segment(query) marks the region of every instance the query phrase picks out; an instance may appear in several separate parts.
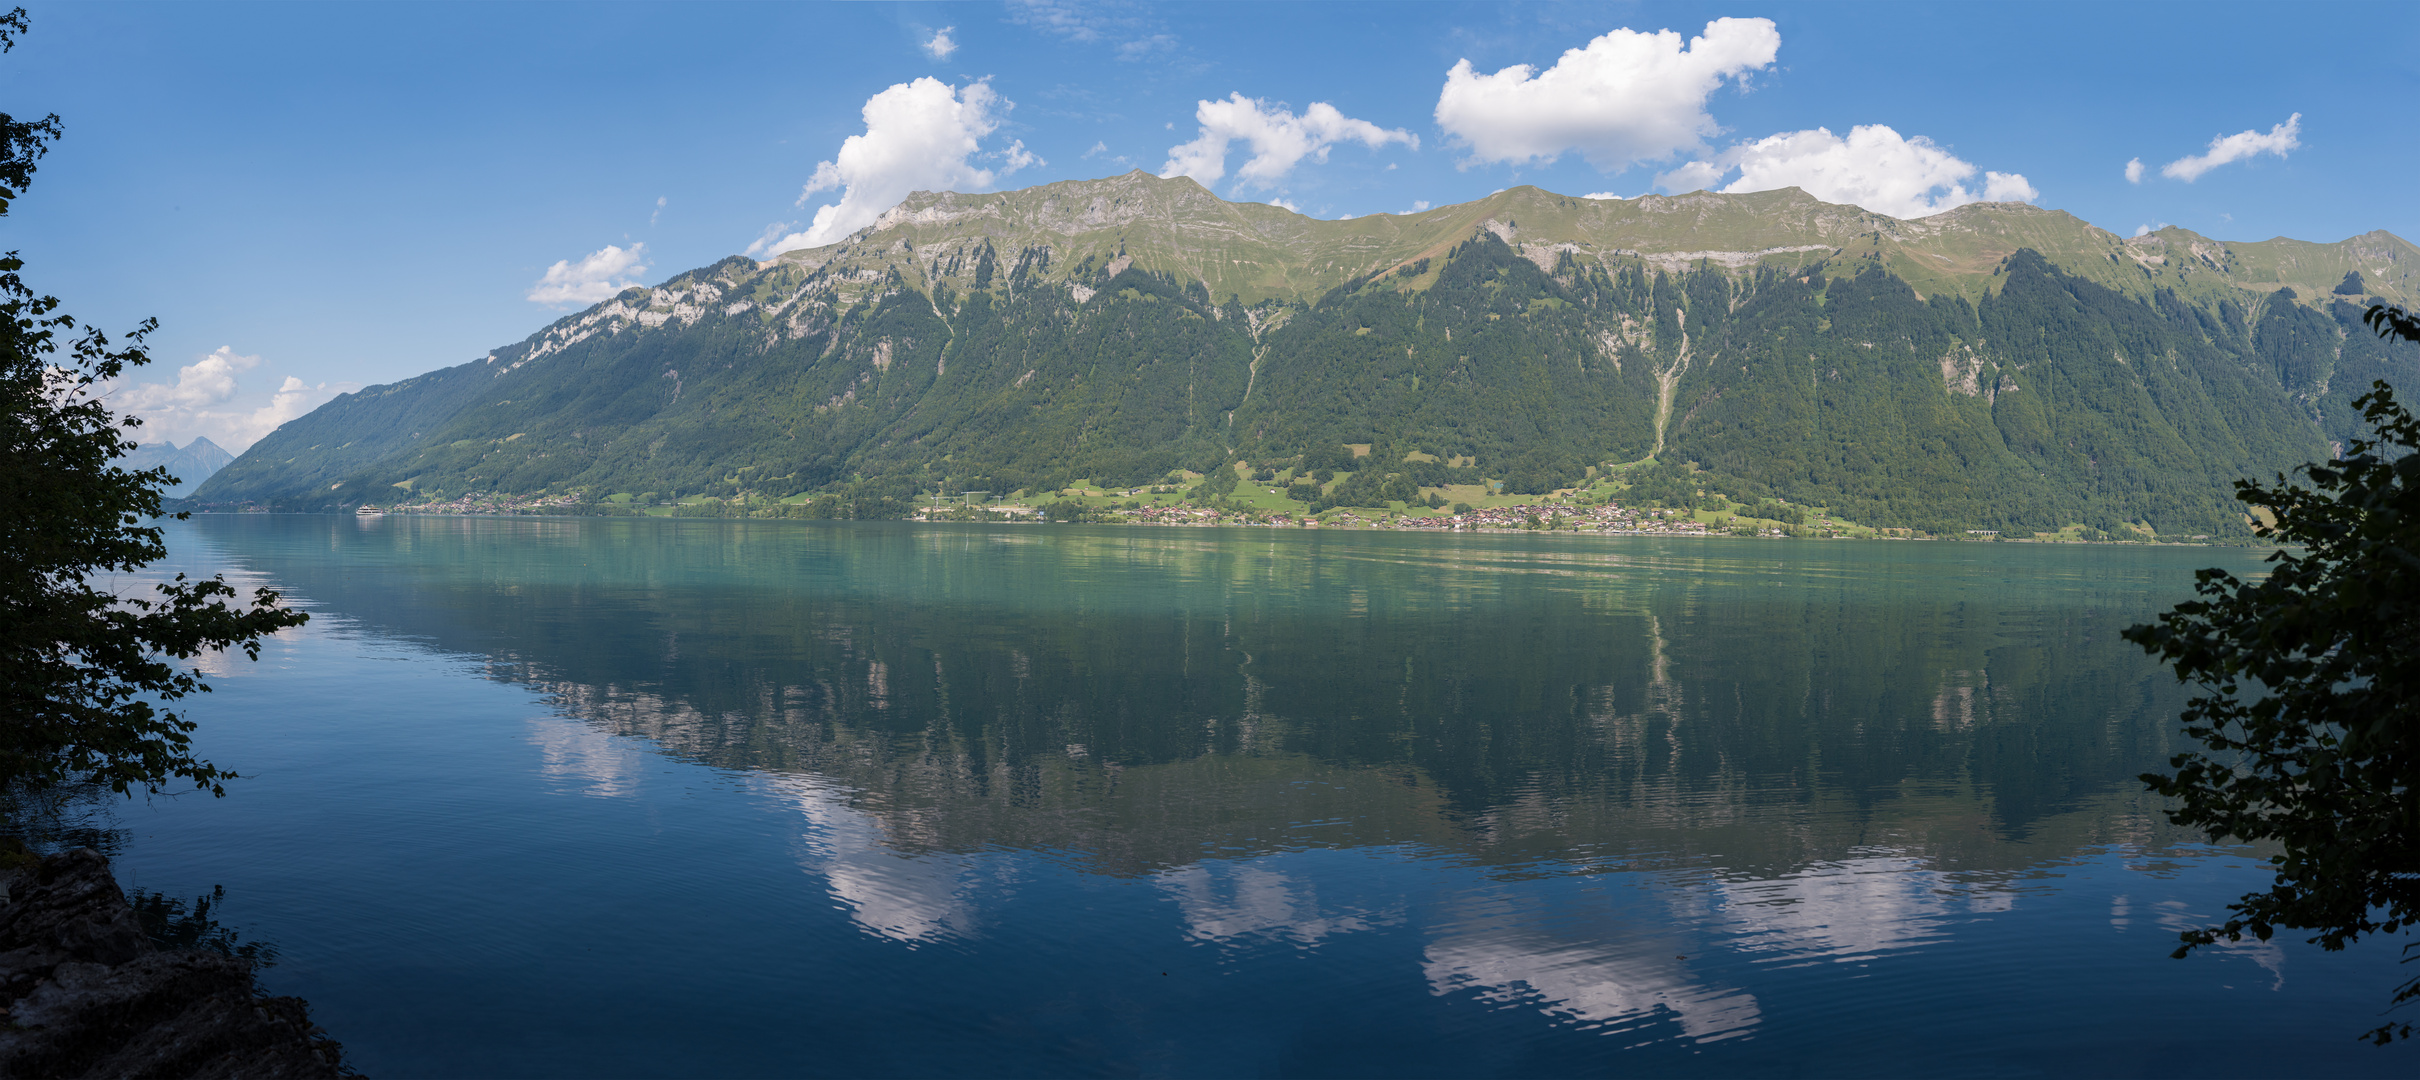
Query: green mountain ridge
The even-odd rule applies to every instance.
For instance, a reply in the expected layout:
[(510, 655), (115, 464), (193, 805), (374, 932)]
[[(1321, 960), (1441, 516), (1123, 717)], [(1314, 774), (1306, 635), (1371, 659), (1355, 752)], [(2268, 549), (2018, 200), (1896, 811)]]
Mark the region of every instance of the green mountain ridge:
[[(1819, 201), (1798, 190), (1591, 201), (1524, 187), (1418, 214), (1321, 221), (1140, 173), (988, 194), (918, 193), (841, 243), (758, 262), (736, 257), (616, 296), (471, 363), (347, 395), (279, 429), (196, 491), (194, 502), (316, 509), (440, 493), (842, 494), (853, 513), (894, 511), (923, 491), (1047, 489), (1079, 477), (1129, 484), (1236, 461), (1267, 467), (1365, 442), (1408, 485), (1514, 478), (1524, 487), (1575, 479), (1588, 465), (1655, 459), (1654, 484), (1822, 506), (1880, 526), (2052, 528), (2064, 523), (2240, 533), (2228, 482), (2322, 456), (2355, 429), (2348, 402), (2375, 379), (2416, 373), (2359, 325), (2364, 304), (2420, 296), (2420, 249), (2381, 231), (2335, 243), (2217, 241), (2180, 229), (2122, 238), (2061, 212), (2020, 204), (1973, 204), (1913, 222)], [(1413, 450), (1470, 467), (1406, 462)]]

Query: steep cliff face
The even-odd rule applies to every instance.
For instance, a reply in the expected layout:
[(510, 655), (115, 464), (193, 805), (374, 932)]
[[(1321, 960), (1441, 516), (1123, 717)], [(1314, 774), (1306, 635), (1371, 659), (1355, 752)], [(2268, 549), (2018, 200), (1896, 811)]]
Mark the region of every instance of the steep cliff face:
[(77, 848), (0, 877), (0, 999), (6, 1000), (7, 1027), (0, 1030), (0, 1076), (150, 1076), (309, 1078), (342, 1076), (341, 1048), (312, 1025), (300, 998), (256, 996), (250, 961), (204, 951), (159, 950), (151, 943), (98, 852)]
[(195, 493), (198, 501), (312, 509), (446, 492), (790, 494), (871, 484), (897, 491), (1046, 488), (1081, 477), (1126, 484), (1237, 460), (1268, 463), (1348, 442), (1469, 459), (1490, 478), (1655, 457), (1747, 494), (1825, 505), (1872, 523), (2010, 526), (2147, 522), (2167, 532), (2240, 529), (2226, 482), (2319, 456), (2353, 429), (2348, 402), (2375, 378), (2420, 374), (2358, 325), (2365, 302), (2409, 302), (2420, 286), (2420, 250), (2381, 232), (2334, 244), (2215, 242), (2176, 229), (2124, 240), (2054, 210), (1986, 203), (1911, 222), (1819, 202), (1797, 191), (1589, 201), (1523, 187), (1436, 212), (1329, 222), (1217, 199), (1190, 182), (1135, 175), (988, 195), (918, 194), (846, 242), (761, 263), (735, 258), (605, 302), (472, 363), (345, 397), (277, 431)]

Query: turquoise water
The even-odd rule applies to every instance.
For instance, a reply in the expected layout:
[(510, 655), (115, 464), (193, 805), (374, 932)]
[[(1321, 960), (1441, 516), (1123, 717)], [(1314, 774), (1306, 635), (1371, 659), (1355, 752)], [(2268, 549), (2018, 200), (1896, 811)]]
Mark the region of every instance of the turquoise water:
[(172, 567), (276, 586), (315, 617), (247, 663), (229, 660), (196, 710), (202, 754), (247, 775), (221, 800), (182, 795), (124, 807), (123, 878), (176, 896), (225, 885), (227, 919), (281, 950), (270, 989), (301, 995), (372, 1076), (917, 1075), (2408, 1075), (2411, 1054), (2357, 1043), (2396, 981), (2393, 944), (2333, 955), (2283, 940), (2168, 960), (2174, 936), (2263, 879), (2256, 857), (2169, 828), (2131, 778), (2174, 753), (2175, 682), (2115, 635), (2184, 596), (2199, 565), (2254, 566), (2248, 553), (2192, 549), (852, 523), (216, 516), (171, 526)]

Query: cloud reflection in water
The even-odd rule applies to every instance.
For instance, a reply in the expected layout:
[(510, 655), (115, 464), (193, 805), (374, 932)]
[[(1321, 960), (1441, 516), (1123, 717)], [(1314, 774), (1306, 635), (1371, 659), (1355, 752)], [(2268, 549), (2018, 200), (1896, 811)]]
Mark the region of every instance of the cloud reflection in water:
[(766, 779), (811, 825), (803, 837), (802, 869), (825, 876), (832, 895), (849, 909), (852, 921), (869, 934), (910, 945), (974, 936), (977, 911), (965, 881), (972, 857), (939, 853), (905, 854), (886, 847), (884, 826), (878, 817), (849, 806), (842, 791), (807, 777), (783, 776)]
[(1283, 872), (1247, 864), (1205, 863), (1164, 871), (1154, 878), (1161, 891), (1177, 901), (1189, 937), (1202, 941), (1224, 943), (1257, 937), (1285, 939), (1307, 949), (1331, 935), (1361, 931), (1393, 920), (1367, 913), (1322, 914), (1315, 887)]
[(1585, 1027), (1628, 1032), (1669, 1015), (1691, 1040), (1706, 1042), (1746, 1034), (1762, 1016), (1755, 997), (1742, 989), (1700, 983), (1688, 972), (1685, 950), (1676, 939), (1599, 920), (1573, 926), (1533, 898), (1495, 895), (1467, 900), (1425, 948), (1423, 970), (1434, 996), (1473, 991), (1480, 1000), (1504, 1006), (1529, 1006)]

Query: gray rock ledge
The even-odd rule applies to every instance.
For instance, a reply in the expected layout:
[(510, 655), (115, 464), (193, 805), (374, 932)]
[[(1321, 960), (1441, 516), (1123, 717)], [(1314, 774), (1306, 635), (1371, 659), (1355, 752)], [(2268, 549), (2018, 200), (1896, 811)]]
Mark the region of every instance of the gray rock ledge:
[(5, 1027), (0, 1027), (0, 1077), (173, 1077), (320, 1078), (352, 1075), (342, 1065), (341, 1048), (310, 1022), (305, 1001), (257, 994), (251, 961), (204, 951), (164, 951), (148, 940), (102, 854), (85, 847), (45, 858), (39, 865), (0, 874), (0, 1002), (4, 1002)]

